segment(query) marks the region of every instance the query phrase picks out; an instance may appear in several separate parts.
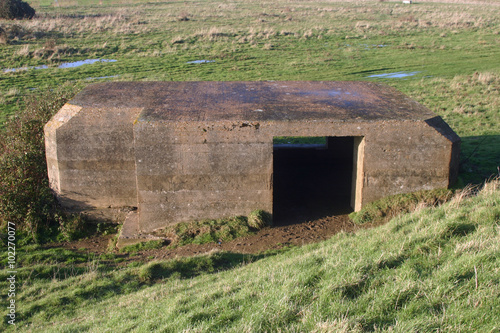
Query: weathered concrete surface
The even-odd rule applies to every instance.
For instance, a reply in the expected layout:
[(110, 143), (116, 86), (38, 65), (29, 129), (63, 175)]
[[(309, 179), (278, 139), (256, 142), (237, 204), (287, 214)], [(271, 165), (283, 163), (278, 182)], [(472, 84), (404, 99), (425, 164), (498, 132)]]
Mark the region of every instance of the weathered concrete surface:
[(143, 108), (140, 119), (146, 121), (217, 121), (227, 120), (234, 121), (276, 121), (334, 119), (342, 121), (361, 120), (425, 120), (435, 115), (429, 110), (391, 87), (370, 82), (271, 82), (260, 81), (256, 82), (117, 82), (92, 85), (88, 87), (69, 103), (87, 108), (107, 108), (112, 107), (122, 109)]
[(135, 160), (133, 136), (133, 122), (140, 113), (141, 108), (135, 108), (123, 110), (111, 107), (101, 108), (85, 108), (75, 105), (67, 104), (45, 125), (45, 135), (49, 177), (51, 186), (57, 193), (62, 205), (70, 209), (79, 210), (113, 207), (137, 206)]
[(357, 211), (364, 204), (387, 195), (449, 186), (456, 179), (460, 139), (442, 120), (426, 108), (390, 87), (368, 82), (117, 82), (89, 86), (68, 103), (46, 126), (47, 157), (52, 188), (57, 192), (63, 205), (82, 209), (100, 207), (137, 206), (139, 231), (148, 232), (182, 221), (247, 214), (257, 209), (273, 212), (273, 136), (294, 136), (354, 137), (351, 204)]

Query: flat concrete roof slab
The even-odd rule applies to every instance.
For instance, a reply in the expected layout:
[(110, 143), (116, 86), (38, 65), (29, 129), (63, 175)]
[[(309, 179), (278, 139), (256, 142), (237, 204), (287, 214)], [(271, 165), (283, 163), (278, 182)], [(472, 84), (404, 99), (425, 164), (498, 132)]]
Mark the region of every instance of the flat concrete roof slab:
[(81, 107), (104, 108), (143, 108), (138, 121), (216, 121), (220, 120), (247, 121), (329, 120), (341, 121), (400, 120), (424, 120), (435, 116), (430, 110), (389, 86), (370, 82), (295, 81), (259, 81), (255, 82), (112, 82), (93, 85), (88, 87), (75, 97), (70, 103)]

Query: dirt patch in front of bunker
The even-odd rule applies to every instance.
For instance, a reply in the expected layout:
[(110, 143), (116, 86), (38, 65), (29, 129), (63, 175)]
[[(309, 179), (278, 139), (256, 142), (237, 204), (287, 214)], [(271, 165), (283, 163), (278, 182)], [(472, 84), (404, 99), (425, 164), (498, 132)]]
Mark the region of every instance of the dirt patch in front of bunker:
[[(370, 224), (360, 226), (355, 224), (345, 215), (336, 215), (322, 218), (307, 222), (276, 226), (265, 228), (254, 234), (239, 238), (228, 242), (201, 244), (190, 244), (176, 248), (164, 247), (158, 249), (142, 251), (134, 254), (122, 254), (115, 250), (114, 254), (124, 259), (119, 265), (125, 265), (133, 261), (142, 261), (161, 260), (182, 257), (200, 255), (216, 251), (223, 251), (236, 253), (255, 254), (270, 250), (280, 249), (289, 246), (300, 246), (325, 240), (340, 232), (350, 232), (374, 226)], [(71, 242), (67, 242), (51, 245), (78, 251), (98, 254), (109, 253), (109, 245), (113, 235), (95, 236), (89, 238)]]

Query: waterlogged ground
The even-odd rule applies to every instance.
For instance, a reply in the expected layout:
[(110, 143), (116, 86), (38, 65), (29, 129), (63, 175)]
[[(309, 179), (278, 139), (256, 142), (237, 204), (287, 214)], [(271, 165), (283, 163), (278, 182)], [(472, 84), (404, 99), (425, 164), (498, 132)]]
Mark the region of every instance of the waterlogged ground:
[[(82, 60), (73, 62), (66, 62), (61, 64), (56, 67), (60, 69), (73, 68), (79, 67), (84, 65), (88, 65), (92, 64), (97, 63), (116, 62), (118, 60), (104, 59), (84, 59), (86, 60)], [(3, 72), (6, 73), (24, 71), (34, 69), (49, 69), (49, 65), (42, 65), (40, 66), (24, 67), (3, 69)]]
[(397, 79), (409, 77), (413, 76), (420, 73), (419, 71), (413, 72), (403, 72), (405, 71), (401, 72), (389, 73), (377, 74), (369, 75), (368, 78), (392, 78)]

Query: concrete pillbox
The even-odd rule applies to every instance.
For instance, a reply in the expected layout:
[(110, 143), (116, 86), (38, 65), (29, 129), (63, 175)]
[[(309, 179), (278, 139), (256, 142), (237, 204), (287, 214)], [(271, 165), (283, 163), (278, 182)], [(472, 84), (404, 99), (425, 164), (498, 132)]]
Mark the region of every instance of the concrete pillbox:
[[(249, 214), (253, 210), (261, 209), (276, 215), (281, 198), (294, 190), (276, 188), (305, 178), (307, 183), (298, 191), (314, 197), (320, 187), (325, 206), (343, 200), (354, 210), (358, 210), (365, 204), (388, 195), (450, 186), (457, 177), (460, 139), (442, 119), (423, 106), (390, 87), (369, 82), (114, 82), (88, 86), (60, 110), (45, 127), (47, 159), (50, 183), (64, 207), (71, 210), (88, 212), (131, 207), (138, 207), (138, 229), (145, 233), (184, 221)], [(278, 137), (325, 137), (324, 145), (283, 145), (272, 143)], [(306, 160), (310, 161), (312, 174), (321, 174), (323, 181), (301, 176), (302, 168), (308, 168)], [(301, 165), (297, 172), (288, 172), (287, 165), (292, 168), (292, 160)]]

